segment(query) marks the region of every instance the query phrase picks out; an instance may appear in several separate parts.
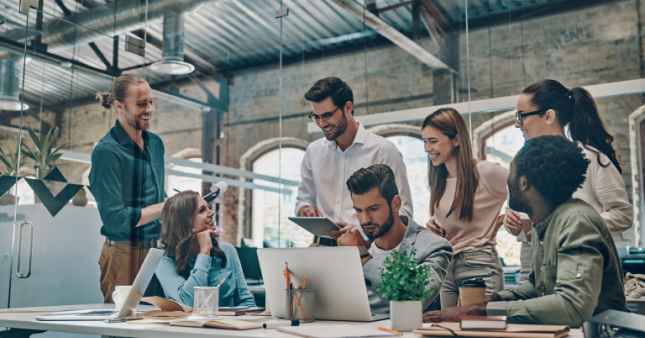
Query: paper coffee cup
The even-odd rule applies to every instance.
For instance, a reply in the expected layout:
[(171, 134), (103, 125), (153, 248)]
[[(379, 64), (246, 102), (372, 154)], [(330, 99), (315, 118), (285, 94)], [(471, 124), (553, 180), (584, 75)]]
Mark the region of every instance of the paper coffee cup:
[(461, 282), (459, 288), (459, 302), (460, 306), (467, 306), (471, 305), (482, 304), (486, 302), (486, 286), (485, 281), (481, 278), (471, 278)]

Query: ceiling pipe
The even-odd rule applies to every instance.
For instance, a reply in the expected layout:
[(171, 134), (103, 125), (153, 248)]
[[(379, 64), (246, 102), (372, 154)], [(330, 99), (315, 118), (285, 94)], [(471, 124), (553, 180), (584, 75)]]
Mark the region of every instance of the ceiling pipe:
[(19, 86), (20, 82), (19, 69), (17, 66), (18, 58), (16, 55), (9, 54), (9, 56), (3, 59), (0, 59), (0, 111), (4, 110), (7, 111), (16, 111), (25, 110), (30, 107), (20, 99), (20, 90)]
[(168, 12), (164, 14), (163, 29), (163, 59), (160, 61), (151, 65), (150, 69), (159, 73), (174, 75), (184, 75), (194, 72), (194, 65), (184, 61), (184, 18), (182, 12)]
[[(147, 21), (158, 19), (167, 13), (175, 12), (180, 13), (190, 11), (202, 4), (213, 0), (133, 0), (129, 1), (116, 1), (110, 4), (81, 13), (76, 13), (66, 17), (45, 22), (43, 26), (41, 42), (51, 49), (63, 48), (104, 38), (138, 29), (143, 28)], [(31, 32), (31, 36), (26, 36), (23, 27), (6, 33), (3, 35), (17, 42), (32, 37), (39, 32)]]

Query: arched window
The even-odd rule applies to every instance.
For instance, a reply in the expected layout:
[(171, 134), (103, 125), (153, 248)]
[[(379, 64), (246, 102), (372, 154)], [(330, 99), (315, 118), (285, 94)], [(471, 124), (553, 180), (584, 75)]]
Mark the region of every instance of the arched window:
[(413, 217), (416, 222), (421, 225), (425, 225), (429, 218), (429, 207), (430, 195), (428, 183), (428, 160), (421, 137), (420, 128), (416, 126), (406, 125), (384, 125), (371, 128), (370, 131), (383, 136), (394, 144), (402, 154), (407, 171), (407, 175), (410, 186), (414, 213)]
[[(512, 159), (519, 150), (524, 145), (524, 138), (520, 130), (514, 126), (515, 112), (509, 112), (499, 115), (484, 123), (473, 132), (476, 156), (480, 159), (498, 163), (509, 169)], [(516, 237), (507, 232), (503, 226), (497, 234), (497, 249), (499, 254), (507, 265), (520, 265), (520, 258), (521, 244)], [(501, 212), (505, 212), (506, 202)]]
[[(257, 189), (253, 190), (251, 194), (251, 201), (252, 209), (251, 213), (252, 235), (253, 241), (257, 247), (301, 247), (309, 245), (314, 238), (306, 231), (289, 221), (287, 217), (294, 215), (297, 188), (293, 187), (285, 189), (285, 193), (280, 193)], [(305, 153), (302, 149), (293, 147), (285, 147), (271, 150), (258, 157), (252, 164), (252, 171), (256, 173), (278, 177), (296, 181), (300, 181), (300, 167)]]
[[(257, 247), (272, 246), (293, 246), (300, 247), (310, 245), (314, 237), (290, 221), (286, 218), (294, 215), (297, 191), (297, 187), (258, 180), (255, 184), (283, 189), (285, 193), (281, 193), (259, 189), (251, 189), (239, 188), (238, 229), (238, 238), (243, 239)], [(287, 137), (264, 140), (247, 150), (240, 158), (240, 168), (245, 170), (298, 182), (300, 181), (300, 167), (308, 143), (302, 139)]]
[[(192, 190), (201, 193), (202, 189), (202, 180), (197, 178), (177, 175), (168, 174), (166, 178), (166, 192), (168, 196), (172, 196), (179, 191)], [(171, 156), (174, 158), (182, 159), (197, 163), (202, 163), (201, 152), (199, 149), (191, 148), (187, 148)], [(177, 165), (173, 164), (170, 169), (184, 172), (190, 174), (194, 174), (198, 175), (202, 174), (202, 170), (197, 168)]]

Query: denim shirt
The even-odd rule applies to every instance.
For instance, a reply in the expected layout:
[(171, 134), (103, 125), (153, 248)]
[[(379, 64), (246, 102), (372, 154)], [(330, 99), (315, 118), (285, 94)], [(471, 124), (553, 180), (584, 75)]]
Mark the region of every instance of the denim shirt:
[(225, 254), (227, 261), (225, 267), (221, 267), (222, 258), (199, 254), (194, 261), (189, 263), (192, 268), (189, 277), (185, 279), (177, 273), (175, 261), (172, 257), (164, 256), (161, 261), (156, 271), (156, 275), (161, 284), (166, 297), (179, 302), (192, 308), (194, 300), (194, 286), (214, 286), (224, 277), (224, 283), (220, 286), (219, 306), (255, 306), (254, 298), (248, 288), (237, 252), (232, 245), (220, 241), (219, 246)]
[(144, 149), (142, 150), (133, 142), (120, 123), (116, 121), (114, 127), (101, 139), (92, 152), (91, 163), (91, 169), (89, 177), (90, 189), (96, 200), (99, 213), (102, 221), (101, 234), (111, 240), (120, 241), (139, 241), (154, 240), (159, 238), (160, 226), (159, 220), (155, 220), (139, 227), (135, 227), (141, 217), (141, 210), (146, 207), (158, 203), (163, 202), (166, 196), (164, 189), (164, 146), (160, 136), (148, 131), (143, 131)]

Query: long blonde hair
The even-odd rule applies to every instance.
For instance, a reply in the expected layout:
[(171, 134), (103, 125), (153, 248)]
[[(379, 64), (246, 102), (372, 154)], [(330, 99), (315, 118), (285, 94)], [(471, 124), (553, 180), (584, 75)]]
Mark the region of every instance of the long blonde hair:
[[(452, 108), (443, 108), (434, 112), (426, 117), (421, 128), (432, 127), (437, 129), (452, 140), (458, 139), (458, 147), (454, 149), (454, 154), (457, 158), (457, 181), (455, 197), (446, 216), (447, 217), (455, 210), (459, 210), (459, 220), (471, 221), (473, 216), (474, 195), (477, 188), (479, 179), (476, 167), (476, 162), (473, 157), (471, 144), (469, 135), (463, 118), (458, 111)], [(430, 163), (428, 175), (431, 193), (430, 210), (433, 216), (445, 191), (448, 172), (445, 163), (435, 167)]]

